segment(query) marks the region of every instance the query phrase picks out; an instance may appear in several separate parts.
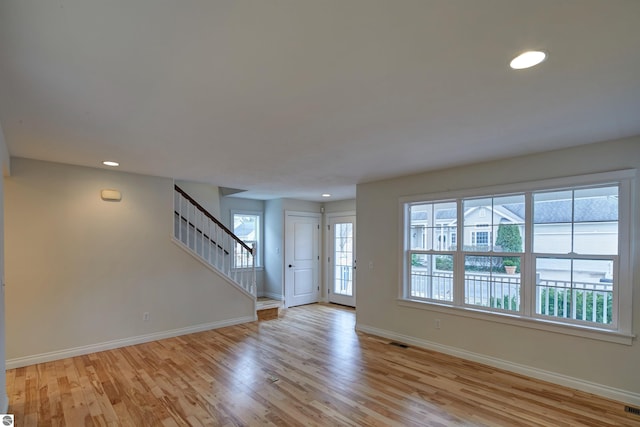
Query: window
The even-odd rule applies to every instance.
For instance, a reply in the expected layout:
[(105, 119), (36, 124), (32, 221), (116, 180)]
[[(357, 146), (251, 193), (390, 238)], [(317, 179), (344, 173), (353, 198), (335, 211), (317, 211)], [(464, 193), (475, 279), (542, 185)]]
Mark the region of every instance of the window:
[(447, 244), (446, 235), (455, 234), (456, 226), (456, 206), (455, 202), (432, 203), (416, 204), (411, 207), (410, 229), (412, 234), (411, 245), (411, 285), (409, 291), (411, 297), (421, 298), (445, 301), (453, 301), (453, 263), (452, 248), (456, 247), (454, 242)]
[(402, 243), (405, 262), (402, 290), (403, 299), (417, 302), (493, 315), (508, 314), (510, 319), (527, 319), (582, 328), (631, 335), (631, 273), (629, 252), (631, 179), (635, 174), (632, 170), (612, 173), (522, 184), (517, 187), (505, 186), (486, 190), (403, 200), (406, 233)]
[(472, 232), (472, 245), (477, 246), (488, 246), (489, 244), (489, 232)]
[(533, 193), (533, 246), (536, 281), (536, 313), (540, 315), (606, 325), (613, 324), (614, 271), (617, 266), (619, 222), (618, 208), (619, 186), (604, 186), (581, 189)]
[[(232, 212), (233, 220), (233, 233), (240, 238), (247, 246), (251, 247), (255, 245), (255, 267), (261, 266), (261, 251), (260, 247), (261, 233), (261, 214), (256, 212)], [(244, 259), (245, 255), (241, 252), (241, 245), (236, 244), (234, 260), (237, 267), (251, 265), (251, 255), (246, 255), (249, 257), (248, 262)]]
[[(521, 263), (521, 255), (523, 251), (524, 214), (525, 194), (506, 195), (476, 198), (466, 198), (461, 200), (465, 239), (462, 251), (464, 270), (464, 305), (514, 312), (520, 312), (520, 278), (518, 268)], [(516, 253), (511, 256), (499, 256), (504, 253)]]

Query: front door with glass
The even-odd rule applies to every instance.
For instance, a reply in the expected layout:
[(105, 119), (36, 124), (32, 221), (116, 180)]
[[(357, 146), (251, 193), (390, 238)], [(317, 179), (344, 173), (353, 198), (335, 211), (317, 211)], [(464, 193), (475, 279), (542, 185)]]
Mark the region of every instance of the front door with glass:
[(346, 216), (334, 216), (328, 218), (329, 246), (329, 293), (328, 298), (330, 302), (356, 307), (356, 289), (355, 289), (356, 277), (355, 238), (355, 228), (356, 224), (354, 215)]

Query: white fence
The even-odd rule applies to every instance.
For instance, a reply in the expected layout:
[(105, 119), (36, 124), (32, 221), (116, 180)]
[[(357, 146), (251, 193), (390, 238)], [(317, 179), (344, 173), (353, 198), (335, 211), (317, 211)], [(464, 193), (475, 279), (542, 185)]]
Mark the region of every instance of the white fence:
[[(563, 280), (545, 280), (538, 277), (536, 284), (536, 314), (606, 324), (611, 323), (612, 314), (613, 284), (608, 282), (574, 282)], [(478, 273), (466, 273), (464, 281), (465, 304), (515, 311), (521, 311), (521, 278), (519, 274), (515, 275), (476, 272)], [(426, 271), (413, 270), (411, 274), (411, 282), (410, 297), (449, 302), (453, 301), (453, 274), (449, 271), (434, 271), (430, 274)]]

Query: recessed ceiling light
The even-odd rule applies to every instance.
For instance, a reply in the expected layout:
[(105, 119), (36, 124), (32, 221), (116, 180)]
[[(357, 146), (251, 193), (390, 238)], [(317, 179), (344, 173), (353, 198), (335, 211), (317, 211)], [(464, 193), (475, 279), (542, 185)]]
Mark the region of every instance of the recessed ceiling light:
[(331, 197), (331, 194), (327, 193), (323, 193), (321, 196), (324, 198), (328, 198)]
[(539, 51), (526, 51), (513, 59), (510, 63), (511, 68), (516, 69), (524, 69), (532, 67), (542, 62), (546, 59), (547, 55), (545, 52)]
[(116, 167), (119, 166), (119, 163), (114, 161), (102, 161), (103, 165), (112, 167)]

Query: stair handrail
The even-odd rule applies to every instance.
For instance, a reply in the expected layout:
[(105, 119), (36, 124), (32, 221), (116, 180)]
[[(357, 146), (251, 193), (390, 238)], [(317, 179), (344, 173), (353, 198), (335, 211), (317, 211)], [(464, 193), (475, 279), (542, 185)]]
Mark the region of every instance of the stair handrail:
[(206, 209), (203, 207), (187, 193), (177, 185), (174, 184), (174, 189), (179, 193), (219, 227), (234, 239), (238, 243), (251, 253), (254, 256), (254, 249), (250, 247), (229, 229), (216, 218)]
[[(176, 184), (174, 184), (175, 196), (179, 202), (179, 209), (174, 201), (174, 214), (177, 215), (178, 222), (174, 227), (174, 239), (181, 244), (184, 248), (203, 262), (228, 278), (236, 285), (255, 299), (257, 294), (256, 279), (256, 264), (255, 255), (257, 251), (255, 245), (248, 245), (207, 210)], [(204, 222), (198, 228), (198, 218), (194, 214), (199, 211), (201, 221), (209, 221), (209, 235), (206, 230)], [(223, 238), (222, 242), (212, 235), (211, 226), (214, 227), (214, 234), (222, 233)], [(189, 204), (193, 209), (194, 219), (192, 224), (189, 212)], [(186, 202), (187, 212), (185, 217), (182, 208), (182, 201)], [(182, 234), (182, 221), (185, 221), (186, 231)], [(216, 253), (211, 250), (211, 244), (216, 245)], [(222, 257), (218, 256), (217, 248), (221, 250)], [(191, 237), (190, 227), (193, 229), (193, 237)], [(198, 244), (198, 235), (202, 236)], [(240, 263), (236, 264), (239, 259)]]

